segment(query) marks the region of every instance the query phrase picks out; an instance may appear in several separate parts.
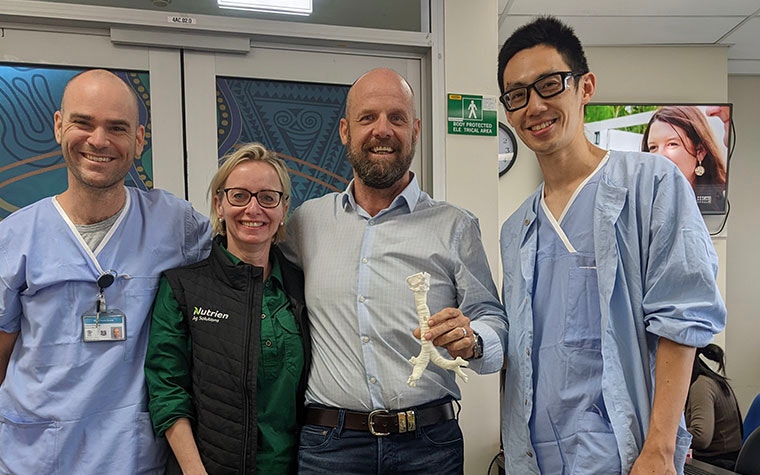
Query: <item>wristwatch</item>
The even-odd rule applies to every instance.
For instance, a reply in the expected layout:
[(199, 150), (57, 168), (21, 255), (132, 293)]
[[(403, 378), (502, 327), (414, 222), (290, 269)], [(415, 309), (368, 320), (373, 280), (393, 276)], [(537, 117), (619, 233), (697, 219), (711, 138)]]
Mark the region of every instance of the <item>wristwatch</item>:
[(473, 331), (473, 335), (475, 343), (473, 350), (473, 355), (470, 359), (469, 357), (468, 360), (473, 360), (478, 359), (483, 357), (483, 343), (482, 339), (480, 335)]

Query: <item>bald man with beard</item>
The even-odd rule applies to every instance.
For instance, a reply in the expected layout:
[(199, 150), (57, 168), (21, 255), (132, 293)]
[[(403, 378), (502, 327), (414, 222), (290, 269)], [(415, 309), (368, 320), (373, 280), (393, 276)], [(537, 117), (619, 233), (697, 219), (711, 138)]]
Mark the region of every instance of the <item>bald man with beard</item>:
[(406, 277), (422, 271), (431, 274), (427, 302), (432, 316), (426, 338), (449, 353), (469, 360), (469, 367), (479, 373), (493, 373), (502, 367), (507, 333), (506, 320), (483, 248), (477, 218), (467, 211), (434, 199), (421, 190), (416, 176), (410, 169), (420, 132), (412, 89), (403, 77), (389, 69), (375, 69), (364, 74), (350, 88), (339, 132), (355, 176), (345, 191), (304, 202), (289, 220), (285, 254), (303, 268), (306, 280), (306, 298), (312, 332), (313, 360), (306, 395), (306, 426), (302, 429), (299, 452), (299, 473), (422, 473), (463, 474), (463, 441), (454, 406), (461, 397), (454, 372), (430, 365), (413, 388), (406, 383), (413, 368), (408, 359), (420, 352), (417, 315), (413, 296), (406, 284)]

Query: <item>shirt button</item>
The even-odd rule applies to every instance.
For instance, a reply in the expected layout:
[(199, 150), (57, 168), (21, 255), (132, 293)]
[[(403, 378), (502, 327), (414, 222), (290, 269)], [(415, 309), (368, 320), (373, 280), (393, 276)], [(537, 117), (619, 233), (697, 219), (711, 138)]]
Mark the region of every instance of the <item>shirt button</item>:
[(365, 336), (362, 337), (362, 342), (367, 343), (369, 342), (369, 337)]
[(363, 264), (367, 264), (368, 263), (368, 259), (367, 258), (363, 258), (362, 261)]
[(526, 355), (529, 356), (530, 356), (531, 352), (531, 351), (528, 347), (526, 350)]
[(268, 339), (267, 339), (265, 343), (265, 344), (267, 347), (271, 347), (272, 345), (272, 341)]
[(527, 407), (528, 403), (528, 399), (525, 399), (524, 403)]
[(370, 380), (371, 383), (374, 384), (377, 382), (377, 381), (375, 377), (371, 377)]
[(529, 219), (525, 219), (524, 222), (524, 226), (529, 226), (530, 222), (530, 220)]
[(375, 222), (374, 220), (370, 220), (369, 223), (370, 226), (372, 226), (376, 223)]
[(266, 318), (267, 317), (266, 314), (262, 313), (260, 316), (260, 317), (262, 320)]
[(359, 298), (359, 302), (365, 302), (366, 298), (364, 296), (360, 296)]
[(526, 455), (531, 458), (534, 456), (533, 452), (531, 450), (527, 450), (529, 451), (526, 451)]

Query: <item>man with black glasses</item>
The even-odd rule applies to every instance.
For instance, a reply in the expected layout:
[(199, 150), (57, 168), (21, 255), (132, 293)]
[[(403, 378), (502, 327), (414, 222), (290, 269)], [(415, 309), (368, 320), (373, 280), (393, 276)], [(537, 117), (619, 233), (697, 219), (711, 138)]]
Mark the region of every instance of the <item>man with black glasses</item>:
[(695, 347), (706, 345), (725, 324), (725, 308), (716, 284), (717, 258), (690, 186), (676, 167), (664, 157), (644, 153), (605, 151), (591, 144), (584, 135), (584, 106), (594, 97), (596, 78), (588, 67), (583, 49), (573, 30), (552, 17), (542, 17), (516, 30), (503, 46), (499, 55), (498, 80), (508, 121), (526, 145), (535, 152), (545, 181), (502, 226), (503, 300), (510, 324), (502, 431), (507, 472), (523, 474), (554, 473), (608, 474), (623, 473), (682, 473), (690, 438), (682, 421)]

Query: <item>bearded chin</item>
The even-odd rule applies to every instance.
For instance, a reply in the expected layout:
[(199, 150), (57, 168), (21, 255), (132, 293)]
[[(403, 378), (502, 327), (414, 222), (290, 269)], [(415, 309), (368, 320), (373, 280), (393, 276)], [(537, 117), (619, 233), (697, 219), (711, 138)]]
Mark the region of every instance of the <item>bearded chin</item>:
[(408, 169), (404, 169), (396, 166), (388, 167), (384, 167), (374, 164), (365, 162), (355, 168), (358, 178), (368, 187), (379, 189), (386, 189), (391, 187), (400, 179), (404, 176)]
[(375, 162), (369, 158), (367, 151), (361, 149), (357, 151), (352, 147), (348, 147), (346, 151), (349, 160), (357, 176), (366, 186), (377, 189), (386, 189), (391, 187), (404, 177), (409, 170), (414, 156), (417, 141), (413, 139), (409, 153), (387, 161)]

